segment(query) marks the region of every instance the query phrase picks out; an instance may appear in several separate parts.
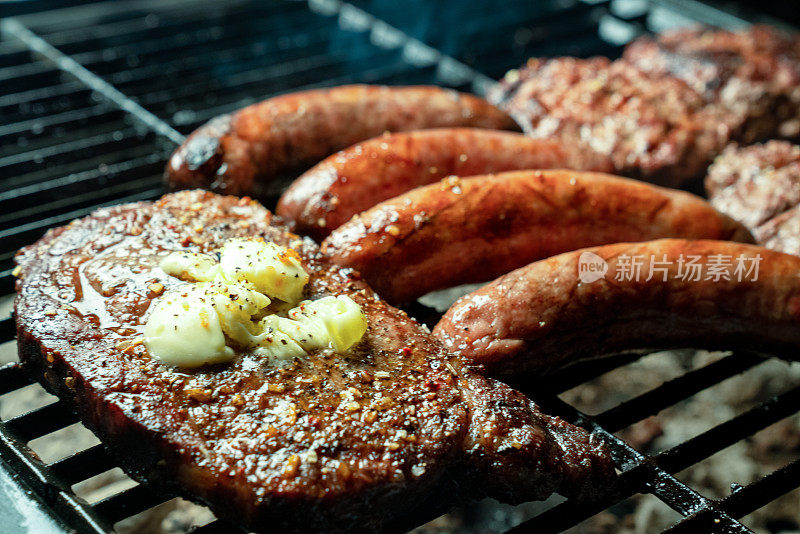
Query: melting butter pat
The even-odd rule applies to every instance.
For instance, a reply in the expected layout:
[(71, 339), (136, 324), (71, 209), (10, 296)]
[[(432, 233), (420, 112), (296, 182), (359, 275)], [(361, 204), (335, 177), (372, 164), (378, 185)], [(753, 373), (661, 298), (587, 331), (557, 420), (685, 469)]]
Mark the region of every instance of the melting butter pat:
[(235, 355), (234, 350), (228, 346), (217, 311), (201, 289), (186, 285), (181, 291), (175, 290), (168, 292), (156, 303), (149, 316), (144, 329), (144, 342), (149, 352), (166, 364), (181, 367), (193, 367), (230, 361)]
[(302, 266), (298, 255), (294, 250), (281, 247), (273, 243), (261, 240), (243, 239), (231, 239), (220, 249), (220, 271), (227, 282), (244, 282), (252, 285), (256, 290), (269, 296), (290, 303), (295, 303), (301, 299), (303, 289), (309, 278)]
[[(230, 361), (238, 350), (277, 360), (289, 360), (307, 355), (311, 351), (329, 348), (338, 353), (344, 353), (362, 338), (367, 329), (367, 320), (358, 304), (347, 296), (329, 296), (313, 301), (298, 302), (309, 277), (295, 252), (261, 240), (231, 239), (220, 250), (218, 263), (211, 255), (183, 252), (171, 253), (161, 263), (162, 269), (169, 274), (191, 282), (170, 290), (154, 303), (145, 326), (145, 345), (151, 355), (170, 365), (182, 367), (193, 367)], [(271, 297), (283, 302), (272, 302)]]
[(367, 329), (367, 320), (357, 303), (347, 296), (328, 296), (315, 301), (305, 301), (288, 312), (287, 317), (281, 317), (277, 315), (270, 315), (261, 320), (261, 324), (265, 332), (269, 332), (259, 344), (259, 353), (281, 359), (321, 349), (330, 348), (339, 353), (343, 353), (360, 341)]
[(288, 312), (288, 318), (311, 329), (319, 329), (323, 332), (327, 343), (337, 352), (343, 352), (347, 350), (362, 338), (367, 329), (367, 320), (357, 303), (347, 296), (328, 296), (315, 301), (306, 301)]
[(304, 287), (310, 277), (303, 268), (296, 251), (259, 239), (236, 238), (227, 241), (219, 251), (219, 262), (207, 254), (187, 252), (176, 252), (169, 255), (161, 262), (160, 267), (168, 274), (188, 281), (207, 282), (215, 281), (233, 283), (243, 283), (265, 295), (292, 304), (299, 302)]
[(187, 252), (175, 252), (170, 254), (162, 260), (159, 266), (168, 274), (184, 280), (197, 282), (204, 281), (211, 281), (219, 278), (219, 265), (214, 258), (206, 254)]

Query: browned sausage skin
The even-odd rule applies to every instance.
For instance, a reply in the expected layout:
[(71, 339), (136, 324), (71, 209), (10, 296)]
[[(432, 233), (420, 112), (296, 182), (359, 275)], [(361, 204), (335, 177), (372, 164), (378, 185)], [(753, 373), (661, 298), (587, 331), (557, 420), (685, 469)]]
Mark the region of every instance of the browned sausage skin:
[[(546, 370), (597, 356), (637, 350), (685, 347), (716, 349), (738, 348), (797, 358), (800, 347), (800, 258), (753, 245), (719, 241), (667, 239), (640, 243), (623, 243), (569, 252), (537, 262), (510, 273), (457, 301), (435, 327), (434, 335), (473, 363), (485, 365), (491, 374), (504, 375)], [(596, 276), (587, 275), (591, 263), (609, 266), (604, 276), (594, 280), (603, 270), (594, 269)], [(643, 260), (640, 276), (633, 276), (637, 257)], [(699, 268), (689, 267), (691, 259)]]
[(743, 226), (716, 211), (700, 198), (690, 194), (604, 174), (562, 170), (518, 171), (463, 179), (449, 178), (439, 183), (422, 187), (375, 206), (334, 231), (323, 243), (322, 248), (337, 264), (356, 268), (382, 297), (393, 303), (409, 302), (431, 291), (466, 283), (487, 281), (538, 259), (583, 247), (626, 241), (641, 241), (664, 237), (704, 238), (752, 242), (752, 238)]
[(274, 180), (308, 168), (333, 152), (388, 131), (401, 131), (436, 127), (461, 126), (497, 129), (519, 129), (510, 117), (480, 98), (446, 89), (424, 86), (398, 87), (351, 85), (282, 95), (247, 107), (232, 114), (215, 118), (194, 132), (173, 154), (166, 168), (166, 179), (171, 189), (202, 188), (229, 194), (263, 197), (275, 190)]
[(383, 135), (355, 145), (329, 157), (299, 177), (280, 199), (275, 213), (296, 224), (295, 230), (320, 240), (355, 215), (381, 202), (420, 186), (436, 182), (450, 175), (465, 176), (494, 173), (513, 170), (566, 168), (570, 169), (608, 172), (613, 169), (611, 159), (596, 152), (582, 150), (549, 140), (531, 138), (518, 133), (472, 128), (445, 128)]

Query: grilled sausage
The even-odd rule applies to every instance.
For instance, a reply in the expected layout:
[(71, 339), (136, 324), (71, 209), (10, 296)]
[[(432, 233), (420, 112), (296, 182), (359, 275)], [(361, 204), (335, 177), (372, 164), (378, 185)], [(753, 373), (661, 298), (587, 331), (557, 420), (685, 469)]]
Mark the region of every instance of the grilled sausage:
[(640, 241), (664, 237), (676, 237), (752, 241), (751, 235), (740, 224), (717, 212), (703, 200), (690, 194), (600, 173), (553, 170), (549, 171), (520, 171), (463, 179), (449, 178), (439, 183), (422, 187), (377, 205), (334, 231), (323, 243), (322, 251), (333, 257), (334, 262), (357, 269), (383, 298), (396, 303), (408, 302), (430, 291), (465, 283), (486, 281), (536, 260), (578, 248), (624, 241)]
[(420, 186), (432, 183), (450, 175), (466, 176), (524, 169), (545, 169), (562, 168), (597, 171), (611, 171), (611, 159), (596, 152), (581, 150), (549, 140), (535, 139), (516, 133), (483, 129), (451, 128), (425, 130), (405, 133), (385, 134), (356, 145), (329, 157), (298, 178), (279, 200), (276, 213), (296, 224), (295, 230), (320, 240), (355, 215), (381, 202)]
[[(641, 243), (621, 243), (566, 253), (531, 264), (506, 275), (457, 301), (436, 325), (434, 335), (475, 364), (484, 364), (491, 373), (505, 375), (546, 370), (597, 356), (631, 351), (687, 347), (713, 349), (746, 349), (797, 359), (800, 346), (800, 258), (752, 245), (718, 241), (667, 239)], [(641, 263), (641, 274), (636, 277), (635, 264)]]
[(498, 129), (518, 129), (512, 119), (480, 98), (437, 87), (396, 87), (352, 85), (333, 88), (300, 92), (279, 96), (214, 119), (194, 132), (172, 155), (166, 170), (167, 183), (172, 189), (201, 188), (232, 194), (263, 197), (275, 189), (274, 182), (279, 178), (308, 168), (333, 152), (387, 131), (398, 131), (449, 126), (464, 126)]

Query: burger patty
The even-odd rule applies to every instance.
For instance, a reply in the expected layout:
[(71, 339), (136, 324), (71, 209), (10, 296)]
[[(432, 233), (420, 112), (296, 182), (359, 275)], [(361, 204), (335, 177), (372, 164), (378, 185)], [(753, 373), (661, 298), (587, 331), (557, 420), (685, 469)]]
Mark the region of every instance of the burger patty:
[(574, 58), (532, 59), (521, 69), (510, 71), (499, 85), (489, 92), (489, 100), (508, 112), (519, 122), (528, 135), (545, 138), (557, 137), (568, 143), (578, 144), (611, 158), (617, 173), (661, 184), (674, 186), (702, 176), (714, 157), (731, 141), (752, 142), (778, 136), (793, 137), (800, 132), (800, 39), (769, 28), (758, 26), (735, 33), (703, 28), (664, 33), (656, 38), (643, 38), (628, 45), (623, 59), (612, 61), (603, 58), (579, 59)]
[(503, 82), (489, 94), (489, 100), (510, 113), (522, 126), (526, 134), (539, 138), (556, 138), (566, 143), (581, 145), (610, 158), (617, 173), (665, 185), (676, 185), (703, 172), (711, 158), (730, 140), (729, 133), (734, 127), (718, 109), (707, 106), (705, 99), (682, 80), (644, 71), (623, 60), (558, 58), (550, 60), (530, 59), (525, 67), (506, 76)]
[(743, 31), (728, 31), (703, 27), (684, 28), (664, 33), (655, 38), (643, 37), (630, 44), (624, 54), (625, 59), (644, 70), (676, 77), (684, 81), (709, 101), (738, 117), (742, 124), (733, 136), (738, 142), (749, 143), (777, 136), (791, 138), (800, 134), (800, 36), (785, 33), (773, 27), (757, 25)]
[[(451, 506), (455, 500), (491, 496), (514, 502), (546, 497), (554, 491), (585, 499), (604, 489), (615, 474), (605, 447), (587, 432), (541, 412), (533, 402), (507, 386), (473, 373), (403, 312), (384, 303), (352, 270), (331, 266), (310, 240), (299, 238), (272, 222), (270, 212), (251, 200), (187, 190), (158, 200), (103, 209), (52, 232), (18, 254), (19, 275), (15, 308), (20, 360), (46, 387), (71, 405), (134, 478), (208, 504), (216, 514), (255, 530), (286, 531), (367, 531), (408, 528)], [(362, 341), (342, 355), (317, 350), (284, 366), (247, 352), (237, 354), (231, 363), (190, 370), (168, 367), (152, 357), (141, 340), (148, 309), (162, 293), (182, 283), (157, 267), (169, 251), (212, 252), (230, 237), (257, 236), (297, 251), (310, 278), (303, 297), (311, 300), (327, 295), (347, 295), (360, 305), (369, 325)]]
[(764, 144), (744, 147), (730, 146), (719, 156), (711, 167), (705, 183), (711, 204), (720, 211), (739, 221), (751, 230), (757, 242), (775, 250), (800, 255), (800, 210), (797, 206), (800, 202), (800, 147), (785, 141), (771, 141)]

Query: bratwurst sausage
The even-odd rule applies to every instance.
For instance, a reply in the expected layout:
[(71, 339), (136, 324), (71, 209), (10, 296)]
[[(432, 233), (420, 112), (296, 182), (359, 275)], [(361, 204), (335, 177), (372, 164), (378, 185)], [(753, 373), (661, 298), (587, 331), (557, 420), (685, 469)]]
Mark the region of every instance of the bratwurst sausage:
[(667, 239), (640, 243), (621, 243), (569, 252), (537, 262), (510, 273), (455, 302), (436, 326), (433, 333), (452, 351), (460, 353), (472, 363), (485, 365), (490, 373), (504, 375), (546, 370), (589, 358), (623, 352), (684, 347), (712, 349), (745, 349), (798, 359), (800, 347), (800, 258), (752, 245), (718, 241)]
[(194, 132), (172, 155), (166, 170), (167, 183), (172, 189), (201, 188), (237, 195), (263, 196), (273, 191), (276, 179), (305, 169), (332, 153), (360, 141), (379, 135), (385, 131), (399, 131), (450, 126), (463, 126), (497, 129), (519, 129), (510, 117), (480, 98), (437, 87), (396, 87), (353, 85), (281, 95), (214, 119)]
[(320, 240), (355, 215), (381, 202), (420, 186), (436, 182), (449, 175), (466, 176), (524, 169), (547, 169), (560, 168), (595, 171), (612, 171), (611, 158), (595, 152), (582, 150), (549, 140), (531, 138), (521, 134), (487, 129), (447, 128), (388, 134), (357, 144), (327, 158), (298, 178), (279, 200), (276, 213), (296, 225), (294, 230)]
[(716, 211), (703, 200), (691, 194), (604, 174), (562, 170), (520, 171), (462, 179), (448, 178), (439, 183), (422, 187), (380, 204), (354, 218), (336, 230), (323, 242), (322, 249), (337, 264), (355, 268), (383, 298), (394, 303), (409, 302), (431, 291), (461, 284), (486, 281), (536, 260), (583, 247), (626, 241), (641, 241), (664, 237), (702, 238), (753, 242), (752, 238), (743, 226)]

